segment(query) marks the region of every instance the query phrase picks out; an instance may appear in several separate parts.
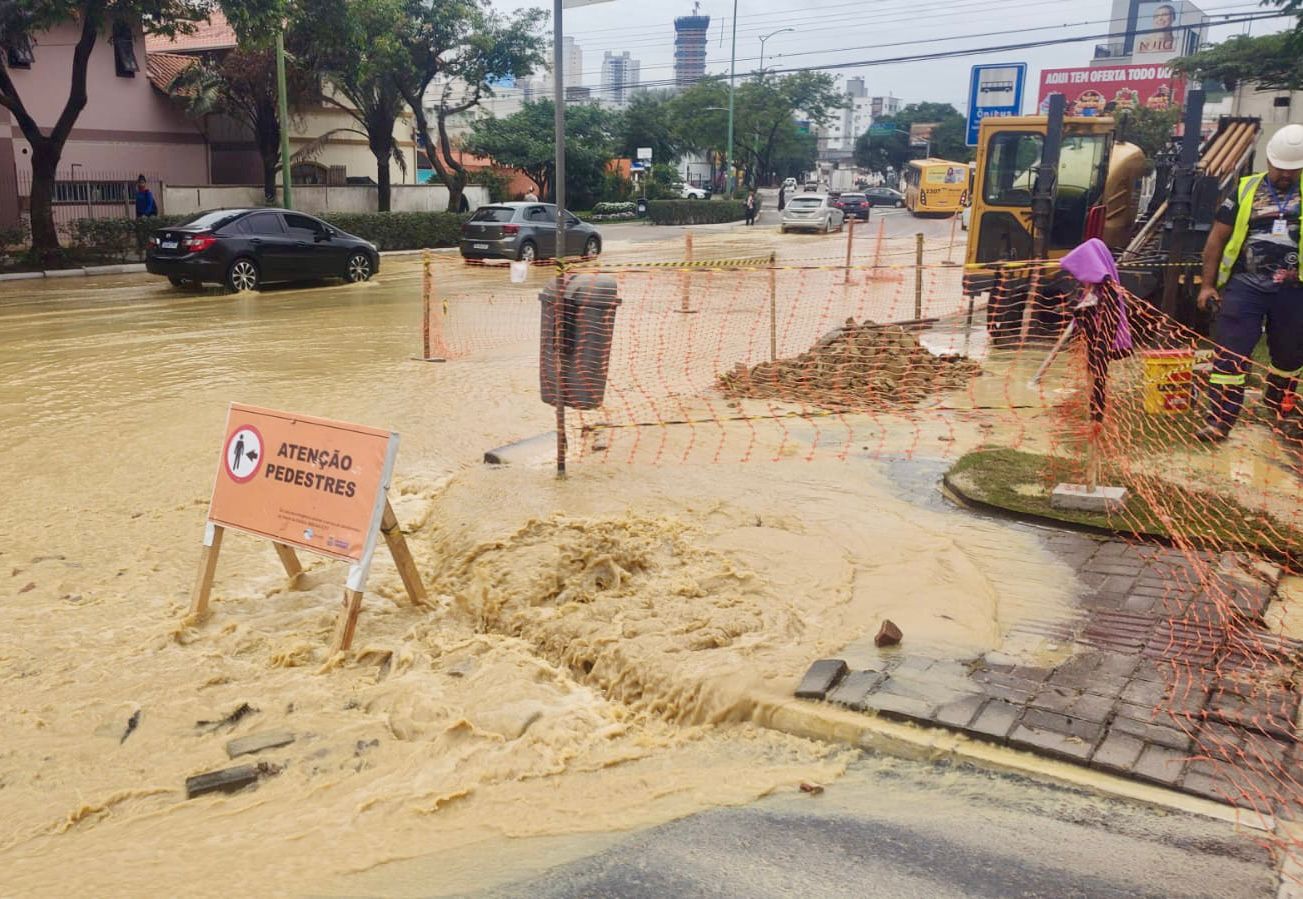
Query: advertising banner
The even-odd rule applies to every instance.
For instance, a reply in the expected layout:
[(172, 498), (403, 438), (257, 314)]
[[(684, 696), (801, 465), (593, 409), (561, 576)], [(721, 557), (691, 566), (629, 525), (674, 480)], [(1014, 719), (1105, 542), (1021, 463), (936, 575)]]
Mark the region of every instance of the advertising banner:
[(1166, 109), (1180, 106), (1184, 99), (1185, 84), (1164, 65), (1119, 65), (1075, 68), (1046, 69), (1041, 72), (1037, 110), (1043, 114), (1048, 107), (1048, 96), (1053, 93), (1063, 93), (1066, 99), (1066, 114), (1079, 116), (1108, 115), (1120, 109), (1143, 107), (1153, 109)]

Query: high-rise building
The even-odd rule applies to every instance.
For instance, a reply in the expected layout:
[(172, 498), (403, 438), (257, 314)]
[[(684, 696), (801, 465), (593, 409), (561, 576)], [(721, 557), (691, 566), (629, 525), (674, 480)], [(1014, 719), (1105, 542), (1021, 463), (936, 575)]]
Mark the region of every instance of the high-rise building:
[(627, 104), (633, 89), (637, 86), (639, 80), (640, 66), (639, 60), (632, 58), (628, 50), (618, 54), (605, 51), (601, 73), (601, 96), (604, 101), (616, 106), (623, 106)]
[[(564, 85), (569, 97), (569, 87), (582, 87), (584, 73), (581, 47), (576, 43), (573, 37), (563, 36), (562, 56), (564, 79)], [(539, 78), (532, 80), (526, 91), (534, 99), (552, 99), (554, 90), (554, 83), (551, 72), (552, 66), (552, 55), (549, 51), (544, 70)]]
[(676, 85), (680, 88), (685, 88), (694, 84), (705, 75), (707, 33), (710, 22), (710, 16), (695, 15), (676, 18), (674, 24), (676, 33), (675, 46), (675, 71)]

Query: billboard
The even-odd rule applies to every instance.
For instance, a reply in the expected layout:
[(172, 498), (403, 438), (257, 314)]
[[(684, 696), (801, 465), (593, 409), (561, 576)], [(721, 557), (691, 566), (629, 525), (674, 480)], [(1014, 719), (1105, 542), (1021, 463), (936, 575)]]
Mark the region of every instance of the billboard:
[(1187, 0), (1132, 0), (1129, 12), (1129, 24), (1125, 52), (1132, 57), (1133, 62), (1153, 64), (1167, 61), (1175, 57), (1195, 52), (1199, 47), (1206, 16), (1202, 11)]
[(1015, 116), (1021, 114), (1022, 101), (1027, 67), (1025, 63), (982, 65), (974, 66), (971, 71), (966, 141), (969, 146), (977, 146), (980, 121), (989, 116)]
[(1066, 115), (1108, 115), (1119, 109), (1142, 107), (1164, 109), (1181, 106), (1184, 99), (1185, 84), (1165, 65), (1118, 65), (1051, 69), (1042, 70), (1037, 103), (1038, 112), (1044, 113), (1048, 107), (1048, 96), (1053, 93), (1063, 93), (1066, 99)]

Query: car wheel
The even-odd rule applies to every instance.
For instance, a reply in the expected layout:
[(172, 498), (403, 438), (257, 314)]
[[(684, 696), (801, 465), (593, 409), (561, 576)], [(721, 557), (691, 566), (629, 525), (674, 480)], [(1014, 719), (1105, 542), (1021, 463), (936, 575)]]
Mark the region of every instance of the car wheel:
[(226, 284), (229, 290), (233, 292), (251, 291), (258, 289), (260, 278), (257, 264), (251, 259), (247, 257), (240, 257), (233, 262), (227, 271)]
[(351, 283), (363, 282), (370, 279), (372, 272), (371, 258), (361, 251), (353, 254), (348, 258), (345, 276), (345, 280)]
[(599, 239), (594, 236), (588, 238), (584, 250), (584, 256), (589, 258), (599, 256), (601, 248)]
[(895, 208), (902, 208), (904, 204), (902, 200), (897, 200), (894, 204)]
[(537, 258), (537, 249), (534, 243), (530, 241), (526, 241), (521, 247), (517, 257), (519, 261), (530, 263), (534, 263)]
[(788, 229), (784, 226), (780, 226), (780, 234), (784, 234), (788, 233)]

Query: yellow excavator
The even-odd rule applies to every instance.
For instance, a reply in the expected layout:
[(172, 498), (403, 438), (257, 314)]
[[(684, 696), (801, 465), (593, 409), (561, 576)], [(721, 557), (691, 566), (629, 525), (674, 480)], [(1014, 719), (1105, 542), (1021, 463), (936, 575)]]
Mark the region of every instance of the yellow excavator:
[(1155, 192), (1142, 212), (1140, 184), (1151, 164), (1139, 147), (1116, 138), (1116, 121), (1110, 117), (1066, 117), (1063, 95), (1051, 95), (1047, 115), (985, 118), (981, 121), (963, 285), (967, 296), (989, 294), (987, 328), (995, 344), (1007, 344), (1031, 337), (1055, 337), (1067, 321), (1066, 299), (1076, 285), (1053, 262), (1090, 237), (1102, 238), (1117, 258), (1124, 287), (1185, 324), (1206, 330), (1194, 303), (1199, 287), (1201, 253), (1217, 207), (1251, 167), (1261, 121), (1252, 117), (1223, 117), (1211, 137), (1200, 143), (1204, 92), (1190, 91), (1185, 110), (1178, 154), (1155, 160)]

